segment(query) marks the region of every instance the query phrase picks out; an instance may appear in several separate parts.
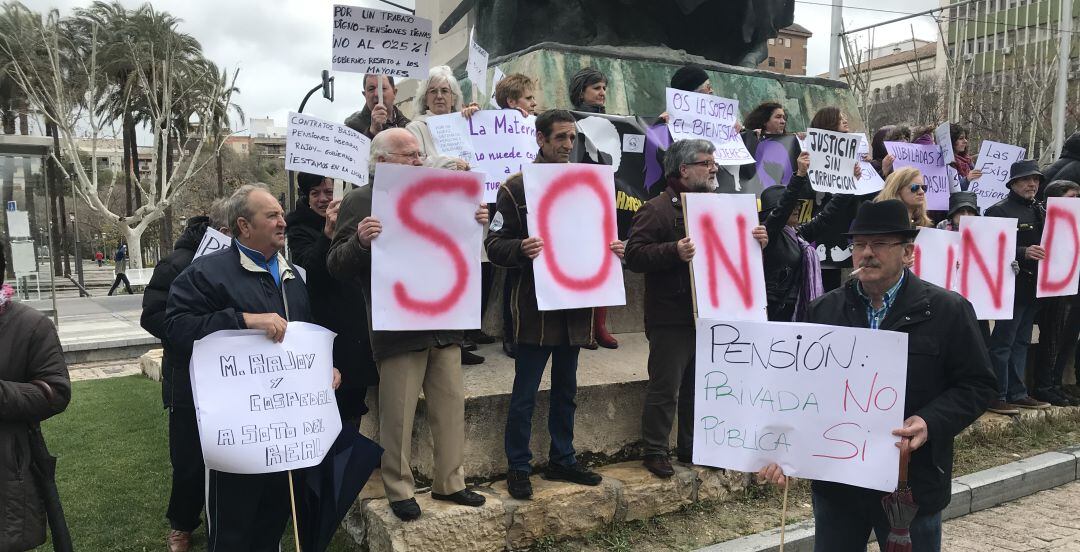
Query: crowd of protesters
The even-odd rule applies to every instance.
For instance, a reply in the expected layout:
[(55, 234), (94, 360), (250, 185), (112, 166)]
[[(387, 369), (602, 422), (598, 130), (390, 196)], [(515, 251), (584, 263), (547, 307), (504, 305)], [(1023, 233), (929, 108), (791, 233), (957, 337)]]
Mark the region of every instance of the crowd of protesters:
[[(284, 474), (242, 475), (204, 469), (188, 366), (194, 342), (220, 329), (258, 329), (280, 342), (290, 321), (313, 321), (334, 331), (334, 386), (342, 420), (356, 428), (367, 411), (367, 390), (377, 385), (382, 480), (392, 513), (406, 522), (422, 516), (413, 479), (411, 436), (421, 393), (434, 442), (431, 498), (479, 508), (486, 499), (466, 486), (463, 466), (466, 443), (462, 366), (486, 361), (473, 350), (497, 339), (479, 330), (373, 331), (371, 325), (371, 247), (383, 228), (372, 212), (372, 191), (376, 162), (469, 171), (468, 161), (438, 154), (426, 118), (453, 113), (470, 118), (480, 106), (465, 103), (459, 82), (444, 65), (419, 84), (412, 121), (395, 106), (397, 89), (391, 77), (365, 75), (363, 108), (344, 123), (371, 138), (370, 183), (334, 200), (334, 181), (316, 174), (298, 174), (299, 200), (288, 214), (262, 185), (246, 185), (214, 203), (207, 216), (191, 216), (172, 253), (159, 262), (144, 295), (142, 325), (164, 343), (162, 400), (168, 411), (172, 487), (167, 510), (169, 550), (188, 551), (205, 505), (211, 550), (276, 550), (290, 512)], [(868, 161), (885, 181), (882, 191), (864, 196), (817, 194), (810, 189), (810, 154), (801, 152), (788, 185), (768, 187), (759, 196), (760, 225), (749, 230), (762, 249), (769, 319), (902, 331), (910, 335), (904, 425), (892, 432), (911, 454), (911, 480), (920, 509), (910, 533), (917, 550), (940, 550), (941, 511), (949, 502), (953, 437), (987, 410), (1000, 414), (1080, 404), (1080, 388), (1062, 384), (1070, 361), (1077, 367), (1080, 306), (1076, 296), (1036, 299), (1035, 286), (1047, 197), (1076, 197), (1080, 192), (1080, 134), (1069, 139), (1062, 159), (1043, 170), (1027, 160), (1013, 164), (1007, 197), (984, 214), (1018, 219), (1014, 318), (980, 322), (964, 297), (922, 281), (910, 269), (919, 228), (958, 229), (960, 217), (981, 215), (971, 184), (982, 176), (970, 158), (967, 131), (951, 125), (957, 184), (944, 213), (927, 210), (927, 185), (918, 169), (896, 167), (883, 142), (933, 143), (932, 127), (889, 126), (874, 131)], [(521, 172), (502, 183), (495, 204), (475, 206), (475, 221), (484, 227), (483, 309), (490, 300), (502, 304), (497, 331), (516, 366), (504, 434), (508, 492), (518, 500), (532, 497), (532, 422), (541, 380), (550, 360), (551, 384), (547, 421), (551, 443), (543, 477), (593, 487), (603, 478), (580, 462), (573, 443), (580, 348), (617, 348), (603, 307), (540, 312), (537, 304), (532, 264), (545, 246), (529, 227)], [(676, 428), (675, 460), (693, 463), (695, 334), (690, 264), (696, 252), (682, 217), (682, 194), (716, 192), (718, 167), (708, 140), (679, 140), (663, 153), (663, 189), (637, 211), (627, 240), (608, 244), (628, 270), (645, 274), (644, 324), (649, 344), (648, 381), (641, 418), (642, 465), (658, 478), (674, 476), (667, 436)], [(36, 334), (21, 339), (5, 330), (0, 339), (34, 345), (0, 369), (0, 421), (15, 417), (31, 425), (63, 409), (71, 393), (54, 333), (0, 292), (0, 326)], [(608, 77), (590, 66), (571, 76), (562, 109), (537, 110), (538, 81), (523, 74), (507, 75), (493, 92), (498, 107), (536, 116), (536, 163), (571, 163), (582, 146), (573, 112), (605, 113)], [(813, 483), (817, 546), (824, 550), (857, 550), (874, 530), (883, 543), (881, 493), (840, 484)], [(790, 133), (787, 111), (781, 102), (765, 102), (749, 112), (738, 129), (746, 139), (766, 140)], [(688, 65), (674, 74), (671, 87), (712, 94), (707, 72)], [(848, 133), (847, 115), (833, 106), (816, 112), (809, 127)], [(192, 260), (207, 227), (230, 236), (234, 247)], [(819, 259), (817, 244), (847, 246), (855, 276)], [(774, 464), (761, 469), (764, 479), (786, 485), (783, 469)], [(1029, 349), (1036, 349), (1032, 389), (1025, 378)], [(127, 253), (122, 246), (116, 253), (118, 287)], [(39, 522), (20, 500), (11, 511)], [(1035, 324), (1040, 329), (1038, 346), (1030, 344)], [(25, 542), (33, 542), (42, 531), (35, 526)]]

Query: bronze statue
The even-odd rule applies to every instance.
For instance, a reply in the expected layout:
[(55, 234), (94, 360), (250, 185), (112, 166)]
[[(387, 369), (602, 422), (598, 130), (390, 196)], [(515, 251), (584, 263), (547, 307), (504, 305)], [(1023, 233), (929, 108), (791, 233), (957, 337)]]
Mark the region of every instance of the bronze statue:
[(439, 31), (445, 33), (472, 9), (477, 11), (477, 38), (493, 58), (517, 52), (543, 42), (552, 42), (573, 46), (657, 46), (680, 50), (722, 63), (750, 67), (757, 65), (767, 57), (766, 40), (777, 36), (777, 30), (793, 24), (795, 0), (463, 0), (440, 27)]

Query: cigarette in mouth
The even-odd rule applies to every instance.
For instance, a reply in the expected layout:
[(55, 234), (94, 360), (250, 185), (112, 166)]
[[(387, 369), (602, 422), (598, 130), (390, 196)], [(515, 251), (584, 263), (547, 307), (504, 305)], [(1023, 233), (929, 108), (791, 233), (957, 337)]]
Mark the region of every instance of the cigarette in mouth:
[(850, 273), (850, 276), (853, 277), (855, 276), (865, 268), (867, 268), (864, 266), (862, 267), (860, 267), (854, 270)]

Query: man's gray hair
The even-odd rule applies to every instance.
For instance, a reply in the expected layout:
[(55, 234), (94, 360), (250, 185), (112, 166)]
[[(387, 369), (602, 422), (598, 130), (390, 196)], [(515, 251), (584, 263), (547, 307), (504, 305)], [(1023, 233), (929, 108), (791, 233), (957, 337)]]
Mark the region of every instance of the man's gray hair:
[(249, 197), (252, 193), (260, 190), (269, 192), (268, 187), (262, 183), (257, 183), (253, 184), (247, 184), (240, 187), (226, 200), (224, 208), (226, 215), (229, 229), (233, 237), (240, 237), (240, 230), (238, 224), (238, 219), (242, 217), (249, 221), (252, 220), (255, 214), (253, 210), (250, 206)]
[(375, 166), (379, 157), (384, 157), (391, 153), (391, 143), (393, 134), (385, 131), (379, 133), (372, 139), (369, 151), (369, 161), (368, 165), (369, 171), (369, 183), (375, 174)]
[(212, 203), (209, 209), (208, 215), (209, 217), (209, 227), (219, 230), (224, 227), (228, 227), (227, 213), (226, 206), (228, 198), (217, 198)]
[(680, 173), (680, 166), (697, 162), (697, 155), (702, 153), (709, 154), (713, 154), (715, 150), (715, 146), (709, 141), (702, 139), (685, 139), (674, 142), (667, 151), (664, 158), (665, 177), (678, 177)]
[(430, 67), (428, 78), (421, 82), (417, 90), (414, 105), (417, 114), (423, 115), (429, 112), (426, 99), (428, 89), (434, 84), (440, 84), (445, 82), (451, 90), (453, 97), (451, 103), (451, 113), (460, 112), (463, 108), (463, 95), (458, 81), (454, 76), (450, 67), (445, 65)]

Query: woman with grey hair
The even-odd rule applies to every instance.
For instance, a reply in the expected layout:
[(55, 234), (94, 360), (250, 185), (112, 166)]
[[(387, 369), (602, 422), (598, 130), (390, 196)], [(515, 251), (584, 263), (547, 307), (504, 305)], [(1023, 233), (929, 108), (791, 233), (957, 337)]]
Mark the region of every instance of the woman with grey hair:
[(480, 109), (476, 102), (463, 106), (463, 97), (459, 83), (447, 65), (431, 67), (429, 77), (421, 83), (418, 94), (414, 101), (417, 115), (405, 128), (415, 136), (420, 146), (420, 153), (429, 159), (428, 166), (461, 170), (468, 170), (467, 161), (447, 156), (440, 156), (437, 148), (427, 123), (427, 117), (459, 112), (467, 118)]

